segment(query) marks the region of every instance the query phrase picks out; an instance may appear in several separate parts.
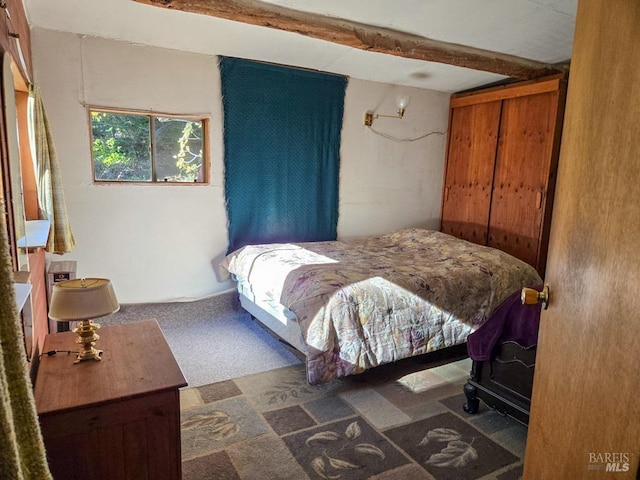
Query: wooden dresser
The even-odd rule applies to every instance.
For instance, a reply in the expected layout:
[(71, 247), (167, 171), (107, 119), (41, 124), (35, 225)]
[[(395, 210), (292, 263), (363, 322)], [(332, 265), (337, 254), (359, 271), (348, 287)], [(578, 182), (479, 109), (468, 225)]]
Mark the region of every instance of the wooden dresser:
[(450, 124), (443, 198), (441, 231), (466, 240), (500, 249), (534, 266), (543, 278), (545, 266), (566, 92), (566, 81), (562, 75), (540, 80), (516, 83), (452, 96), (450, 104)]
[(77, 355), (63, 352), (78, 349), (73, 332), (56, 333), (46, 336), (43, 352), (58, 351), (55, 355), (43, 355), (40, 361), (35, 386), (35, 399), (50, 467), (55, 479), (73, 480), (100, 479), (154, 479), (181, 479), (181, 462), (179, 388), (186, 386), (186, 382), (156, 321), (146, 320), (134, 323), (102, 327), (97, 333), (101, 336), (95, 347), (104, 351), (101, 362), (92, 361), (73, 364)]

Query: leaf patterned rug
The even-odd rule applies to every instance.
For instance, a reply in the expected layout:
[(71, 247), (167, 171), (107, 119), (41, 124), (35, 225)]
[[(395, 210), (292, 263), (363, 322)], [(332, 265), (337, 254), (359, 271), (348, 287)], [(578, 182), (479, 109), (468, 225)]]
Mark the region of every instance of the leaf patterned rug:
[(484, 407), (475, 416), (464, 413), (462, 387), (467, 379), (471, 364), (469, 359), (434, 367), (414, 361), (377, 368), (362, 375), (313, 386), (307, 384), (304, 364), (300, 364), (181, 391), (183, 480), (269, 480), (273, 479), (356, 480), (364, 479), (387, 480), (466, 480), (477, 479), (516, 480), (521, 478), (527, 431), (525, 427)]

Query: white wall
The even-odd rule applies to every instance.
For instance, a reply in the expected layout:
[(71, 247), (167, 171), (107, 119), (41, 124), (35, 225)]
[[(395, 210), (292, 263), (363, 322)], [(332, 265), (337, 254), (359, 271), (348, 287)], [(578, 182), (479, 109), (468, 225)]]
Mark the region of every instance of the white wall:
[[(50, 261), (78, 260), (78, 276), (103, 276), (111, 279), (121, 303), (196, 299), (232, 288), (232, 283), (217, 281), (217, 264), (227, 247), (227, 223), (223, 192), (222, 115), (217, 57), (71, 34), (36, 28), (31, 32), (35, 81), (41, 88), (61, 167), (69, 215), (77, 242), (76, 250), (62, 257), (50, 254)], [(342, 137), (338, 236), (346, 237), (385, 232), (410, 225), (438, 228), (439, 220), (445, 145), (445, 135), (436, 134), (414, 142), (395, 142), (376, 135), (362, 123), (366, 110), (394, 113), (396, 93), (408, 93), (412, 98), (403, 120), (379, 119), (374, 122), (374, 129), (405, 139), (414, 138), (429, 132), (447, 130), (448, 94), (350, 79), (347, 89)], [(86, 105), (144, 110), (176, 114), (203, 114), (211, 119), (209, 141), (211, 176), (209, 185), (95, 185), (92, 180), (89, 129)]]
[[(432, 91), (350, 79), (345, 98), (345, 109), (341, 142), (340, 202), (339, 212), (338, 237), (346, 237), (382, 233), (409, 226), (439, 229), (441, 208), (441, 200), (449, 101), (449, 95)], [(396, 96), (400, 93), (410, 95), (411, 99), (402, 120), (383, 118), (375, 119), (371, 128), (364, 126), (364, 114), (368, 111), (392, 115), (397, 113)], [(393, 137), (396, 141), (383, 137), (375, 132)], [(432, 133), (421, 140), (409, 141)]]

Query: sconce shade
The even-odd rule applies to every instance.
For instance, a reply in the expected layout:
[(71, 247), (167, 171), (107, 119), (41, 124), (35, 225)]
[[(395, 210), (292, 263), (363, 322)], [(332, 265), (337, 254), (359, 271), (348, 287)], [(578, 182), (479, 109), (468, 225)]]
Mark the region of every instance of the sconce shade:
[(405, 110), (410, 101), (410, 95), (401, 94), (396, 96), (396, 104), (398, 108), (398, 111), (396, 115), (376, 114), (369, 112), (365, 112), (364, 125), (371, 127), (374, 120), (381, 117), (400, 119), (404, 117)]
[(120, 307), (110, 280), (99, 278), (85, 278), (64, 281), (54, 284), (49, 314), (50, 318), (56, 321), (63, 322), (78, 321), (102, 317), (117, 312)]
[(398, 95), (396, 99), (396, 103), (398, 107), (399, 110), (404, 111), (408, 105), (410, 101), (410, 96), (408, 95)]

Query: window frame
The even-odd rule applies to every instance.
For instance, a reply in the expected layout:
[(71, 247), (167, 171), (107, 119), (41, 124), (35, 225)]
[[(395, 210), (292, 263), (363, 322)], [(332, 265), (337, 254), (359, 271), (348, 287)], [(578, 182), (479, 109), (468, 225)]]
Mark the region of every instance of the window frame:
[[(178, 114), (153, 111), (107, 107), (92, 105), (86, 105), (89, 136), (89, 147), (91, 159), (91, 176), (93, 185), (138, 185), (155, 186), (160, 185), (183, 186), (202, 186), (210, 184), (209, 129), (210, 116), (203, 114)], [(96, 178), (94, 153), (93, 149), (92, 112), (144, 116), (148, 118), (149, 122), (150, 159), (151, 165), (151, 180), (147, 181), (112, 180), (99, 180)], [(154, 139), (155, 135), (151, 126), (151, 121), (153, 117), (158, 118), (171, 118), (201, 122), (202, 126), (202, 154), (203, 176), (204, 180), (201, 182), (183, 182), (167, 181), (156, 178), (157, 170), (153, 152), (154, 148)]]

